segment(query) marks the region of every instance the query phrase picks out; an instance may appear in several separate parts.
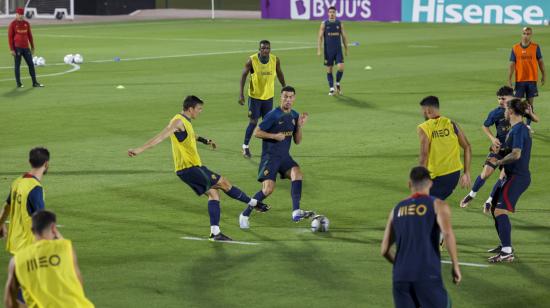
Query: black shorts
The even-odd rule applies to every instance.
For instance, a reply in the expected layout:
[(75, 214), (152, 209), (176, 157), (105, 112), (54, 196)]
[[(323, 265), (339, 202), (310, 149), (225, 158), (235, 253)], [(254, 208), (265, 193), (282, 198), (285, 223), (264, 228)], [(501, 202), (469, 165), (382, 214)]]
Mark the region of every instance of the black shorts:
[(451, 307), (451, 301), (443, 285), (443, 281), (428, 281), (406, 282), (399, 282), (393, 281), (393, 291), (394, 303), (396, 308), (407, 308), (411, 307), (414, 308), (418, 307), (427, 308), (433, 307), (434, 308), (440, 308)]
[(259, 168), (258, 181), (261, 182), (268, 179), (276, 181), (277, 174), (280, 174), (281, 179), (284, 179), (286, 177), (286, 173), (294, 167), (299, 165), (293, 160), (291, 156), (281, 157), (275, 157), (265, 156), (267, 157), (262, 157)]
[(325, 56), (324, 62), (325, 66), (332, 66), (335, 64), (337, 64), (344, 63), (344, 59), (343, 57), (342, 50), (335, 50), (337, 51), (333, 51), (327, 52), (326, 50), (324, 54)]
[(528, 98), (526, 99), (532, 98), (538, 96), (537, 82), (535, 81), (528, 81), (524, 82), (516, 82), (515, 85), (515, 92), (514, 96), (518, 98)]
[(273, 109), (273, 98), (266, 100), (254, 99), (256, 98), (249, 97), (248, 102), (248, 117), (253, 120), (258, 120), (261, 116), (262, 118)]
[(449, 174), (436, 177), (432, 179), (433, 183), (430, 191), (430, 195), (438, 198), (444, 200), (450, 196), (457, 185), (460, 178), (460, 170)]
[(523, 192), (525, 192), (529, 186), (531, 181), (530, 175), (524, 176), (513, 175), (506, 178), (505, 182), (502, 185), (498, 193), (498, 198), (496, 208), (507, 210), (510, 212), (515, 212), (515, 208), (516, 204)]
[(218, 182), (221, 177), (220, 175), (214, 172), (210, 171), (207, 167), (203, 166), (196, 166), (184, 169), (183, 169), (176, 172), (177, 176), (194, 190), (197, 195), (202, 195)]

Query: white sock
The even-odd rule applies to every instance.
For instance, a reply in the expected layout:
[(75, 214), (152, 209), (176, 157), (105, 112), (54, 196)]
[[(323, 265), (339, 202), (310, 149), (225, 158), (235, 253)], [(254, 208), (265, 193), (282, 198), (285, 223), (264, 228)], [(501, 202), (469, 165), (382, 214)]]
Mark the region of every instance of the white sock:
[(244, 144), (243, 143), (242, 148), (245, 149), (249, 148), (249, 145)]
[(334, 91), (335, 90), (333, 86), (332, 88), (331, 86), (330, 91)]
[(477, 194), (477, 192), (471, 191), (470, 191), (469, 195), (471, 196), (469, 197), (475, 198)]
[(486, 203), (491, 203), (493, 198), (491, 197), (489, 197), (486, 201)]
[(256, 200), (257, 199), (251, 198), (250, 202), (248, 204), (249, 206), (254, 207), (257, 205), (258, 201)]
[(217, 235), (221, 232), (219, 226), (215, 225), (211, 226), (211, 232), (213, 235)]
[(501, 251), (505, 253), (512, 253), (512, 247), (508, 246), (506, 247), (502, 247)]

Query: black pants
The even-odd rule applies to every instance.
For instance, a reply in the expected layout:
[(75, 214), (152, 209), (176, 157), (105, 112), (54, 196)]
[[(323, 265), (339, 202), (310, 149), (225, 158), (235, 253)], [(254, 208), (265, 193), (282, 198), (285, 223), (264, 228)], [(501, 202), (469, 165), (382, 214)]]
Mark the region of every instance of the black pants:
[(17, 85), (21, 85), (20, 74), (21, 57), (23, 57), (28, 66), (30, 75), (32, 79), (33, 84), (37, 83), (35, 70), (32, 58), (32, 54), (30, 49), (28, 48), (15, 48), (15, 53), (16, 53), (14, 57), (15, 63), (15, 76), (17, 84)]

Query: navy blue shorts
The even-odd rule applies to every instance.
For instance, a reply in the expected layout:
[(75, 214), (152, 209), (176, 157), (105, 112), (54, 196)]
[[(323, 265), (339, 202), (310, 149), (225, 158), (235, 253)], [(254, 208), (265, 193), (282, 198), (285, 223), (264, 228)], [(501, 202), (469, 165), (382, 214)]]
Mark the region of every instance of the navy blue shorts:
[(418, 307), (427, 308), (431, 307), (438, 308), (451, 307), (451, 301), (443, 285), (442, 281), (429, 281), (407, 282), (397, 282), (393, 281), (393, 294), (395, 307), (398, 308)]
[(324, 65), (327, 66), (332, 66), (335, 64), (344, 63), (343, 55), (341, 50), (337, 51), (333, 51), (329, 52), (325, 51), (324, 55), (325, 55)]
[(450, 196), (457, 185), (459, 181), (460, 177), (460, 171), (458, 171), (445, 175), (436, 177), (432, 180), (433, 184), (430, 190), (430, 195), (438, 198), (444, 200)]
[(263, 118), (265, 115), (273, 109), (273, 98), (266, 100), (262, 100), (249, 97), (248, 104), (248, 117), (253, 120), (257, 120), (261, 117)]
[(299, 165), (293, 160), (291, 156), (281, 157), (268, 157), (262, 157), (259, 168), (258, 181), (261, 182), (268, 179), (276, 181), (277, 173), (279, 173), (282, 180), (286, 177), (286, 173), (294, 167)]
[(218, 182), (221, 176), (211, 171), (205, 166), (195, 166), (189, 168), (183, 169), (176, 172), (177, 176), (194, 190), (197, 195), (202, 195)]
[(507, 178), (502, 186), (498, 195), (498, 202), (496, 208), (507, 210), (511, 212), (515, 212), (515, 207), (517, 202), (522, 194), (522, 193), (526, 191), (530, 184), (531, 180), (530, 176), (523, 176), (513, 175)]
[(532, 98), (538, 96), (537, 82), (535, 81), (529, 81), (525, 82), (516, 82), (515, 85), (515, 94), (514, 96), (518, 98)]

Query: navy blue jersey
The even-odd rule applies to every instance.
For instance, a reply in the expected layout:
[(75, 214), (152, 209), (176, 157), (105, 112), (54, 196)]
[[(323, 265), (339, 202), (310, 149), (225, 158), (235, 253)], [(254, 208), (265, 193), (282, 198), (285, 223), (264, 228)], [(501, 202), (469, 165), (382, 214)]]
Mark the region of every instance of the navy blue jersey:
[(268, 113), (259, 125), (260, 129), (266, 132), (274, 134), (281, 133), (285, 134), (286, 138), (282, 141), (278, 141), (273, 139), (263, 139), (262, 146), (262, 157), (267, 155), (272, 156), (284, 157), (289, 155), (292, 138), (296, 130), (299, 113), (294, 110), (285, 113), (280, 107), (278, 107)]
[(496, 132), (496, 137), (503, 145), (507, 135), (510, 128), (510, 124), (508, 120), (505, 119), (505, 108), (499, 106), (493, 110), (488, 114), (487, 118), (484, 123), (484, 126), (488, 128), (495, 124)]
[(342, 34), (341, 27), (341, 23), (338, 19), (334, 21), (326, 20), (324, 22), (324, 49), (325, 53), (333, 53), (339, 51), (341, 52), (342, 48), (341, 41)]
[(439, 240), (440, 230), (436, 220), (436, 215), (434, 209), (434, 204), (435, 198), (431, 196), (418, 194), (415, 194), (410, 197), (400, 202), (393, 210), (393, 230), (395, 237), (397, 249), (393, 271), (393, 281), (414, 281), (441, 280), (441, 268), (440, 261)]
[(505, 143), (505, 149), (512, 150), (516, 148), (521, 149), (521, 155), (520, 159), (508, 164), (505, 164), (504, 167), (505, 173), (509, 176), (514, 175), (518, 175), (522, 176), (526, 175), (530, 175), (529, 166), (532, 142), (528, 127), (522, 122), (520, 122), (512, 126), (507, 136)]

